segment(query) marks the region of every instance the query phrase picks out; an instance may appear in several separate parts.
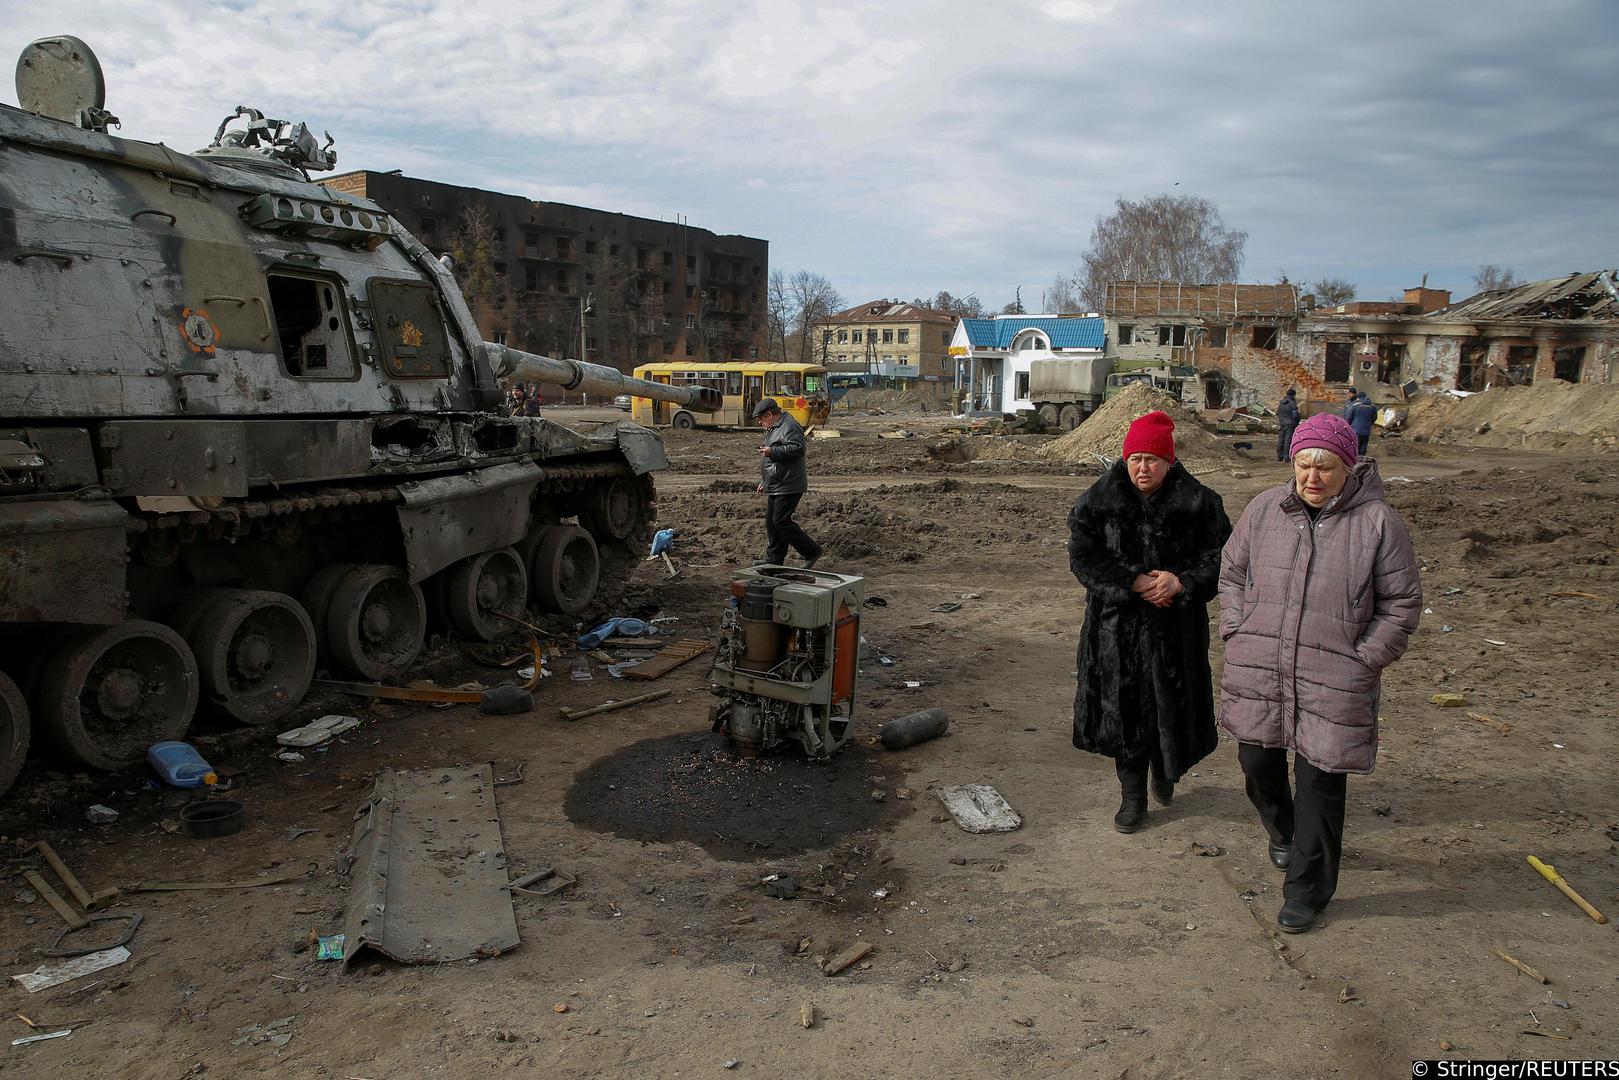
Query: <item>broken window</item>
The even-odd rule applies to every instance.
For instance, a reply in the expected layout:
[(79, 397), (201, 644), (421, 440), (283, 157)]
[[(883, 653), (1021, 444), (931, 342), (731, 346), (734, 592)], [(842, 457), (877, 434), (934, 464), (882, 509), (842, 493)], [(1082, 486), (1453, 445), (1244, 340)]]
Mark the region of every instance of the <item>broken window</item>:
[(284, 368), (292, 377), (347, 379), (356, 373), (344, 314), (339, 301), (341, 294), (339, 287), (328, 279), (282, 274), (269, 274), (268, 281), (271, 309)]
[(1132, 345), (1134, 341), (1134, 324), (1120, 324), (1118, 328), (1118, 345)]
[(1181, 324), (1158, 325), (1158, 344), (1162, 346), (1166, 345), (1174, 347), (1181, 347), (1185, 345), (1186, 335), (1186, 326)]
[(569, 237), (564, 236), (558, 236), (555, 243), (556, 257), (559, 259), (566, 260), (570, 258), (571, 245)]
[(884, 344), (892, 344), (894, 340), (893, 330), (889, 329), (884, 329), (882, 332), (882, 340)]
[(536, 231), (525, 231), (524, 236), (525, 249), (527, 254), (533, 255), (538, 253), (539, 241), (539, 233)]
[(948, 346), (952, 335), (952, 331), (948, 330), (941, 331), (941, 345)]
[(616, 257), (620, 255), (621, 245), (615, 243), (610, 245), (609, 254), (612, 257)]
[(525, 289), (528, 291), (537, 291), (540, 284), (539, 268), (532, 266), (527, 266), (525, 269)]
[(1485, 389), (1485, 372), (1487, 367), (1488, 345), (1485, 341), (1475, 340), (1464, 341), (1461, 347), (1457, 383), (1457, 389), (1476, 391)]
[(839, 330), (837, 333), (837, 339), (838, 343), (843, 344), (848, 342), (848, 330)]
[(437, 219), (430, 217), (422, 217), (420, 221), (421, 239), (425, 242), (436, 238), (437, 228)]
[[(1351, 377), (1352, 345), (1347, 342), (1330, 342), (1326, 344), (1325, 358), (1324, 381), (1328, 383), (1348, 383)], [(1261, 328), (1255, 327), (1256, 333)]]
[(1209, 347), (1222, 349), (1227, 347), (1228, 333), (1228, 327), (1222, 325), (1209, 327), (1207, 333)]
[(1554, 377), (1560, 380), (1573, 383), (1580, 382), (1586, 349), (1582, 347), (1565, 346), (1554, 349)]
[(905, 344), (909, 344), (909, 329), (900, 329), (898, 332), (898, 343)]
[(1407, 344), (1402, 342), (1381, 342), (1378, 346), (1379, 361), (1377, 375), (1377, 382), (1391, 384), (1401, 381), (1407, 356)]
[(495, 344), (504, 345), (508, 344), (508, 332), (503, 330), (497, 330), (493, 332), (493, 340)]
[(664, 268), (670, 268), (673, 264), (673, 253), (665, 249), (662, 253), (662, 264)]
[(1020, 400), (1028, 400), (1030, 396), (1030, 372), (1017, 371), (1015, 375), (1015, 381), (1014, 398)]
[(858, 344), (862, 342), (863, 331), (859, 330), (852, 331), (852, 343)]
[(1539, 351), (1538, 346), (1532, 345), (1508, 346), (1507, 367), (1507, 376), (1509, 381), (1516, 385), (1531, 385)]
[(689, 254), (686, 258), (686, 263), (688, 271), (695, 271), (697, 268), (697, 256), (694, 254)]
[(508, 272), (508, 267), (506, 262), (494, 262), (492, 265), (493, 272), (498, 275), (505, 276)]
[(585, 253), (588, 255), (594, 255), (598, 253), (598, 241), (594, 240), (586, 240), (584, 246)]
[[(1278, 348), (1279, 340), (1279, 327), (1272, 325), (1268, 326), (1253, 326), (1252, 331), (1251, 344), (1255, 349), (1274, 350)], [(1342, 381), (1347, 381), (1347, 377)]]
[(555, 282), (558, 292), (567, 293), (570, 287), (569, 271), (565, 268), (558, 268), (555, 272)]

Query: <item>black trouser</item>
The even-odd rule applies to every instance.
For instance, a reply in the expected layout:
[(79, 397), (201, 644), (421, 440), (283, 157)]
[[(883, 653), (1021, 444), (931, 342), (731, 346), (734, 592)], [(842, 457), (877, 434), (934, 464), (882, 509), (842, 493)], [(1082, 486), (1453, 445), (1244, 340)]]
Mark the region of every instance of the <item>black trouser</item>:
[(1363, 457), (1367, 455), (1369, 443), (1370, 433), (1362, 434), (1357, 434), (1358, 456)]
[(1280, 463), (1289, 460), (1291, 443), (1297, 425), (1284, 425), (1279, 428), (1277, 448), (1277, 458)]
[(1325, 907), (1335, 894), (1341, 858), (1347, 775), (1321, 771), (1296, 752), (1294, 756), (1294, 783), (1291, 789), (1287, 773), (1287, 750), (1239, 742), (1238, 758), (1245, 777), (1247, 793), (1273, 843), (1291, 845), (1293, 850), (1284, 888), (1284, 898), (1303, 902), (1317, 911)]
[(1120, 783), (1123, 796), (1128, 800), (1145, 802), (1147, 796), (1149, 773), (1157, 774), (1162, 771), (1158, 743), (1156, 721), (1150, 718), (1141, 722), (1148, 726), (1143, 733), (1141, 745), (1137, 748), (1135, 757), (1126, 759), (1123, 755), (1115, 759), (1116, 773)]
[(794, 520), (793, 516), (804, 493), (769, 495), (766, 522), (767, 539), (766, 564), (783, 565), (789, 547), (795, 550), (807, 561), (821, 555), (821, 549)]

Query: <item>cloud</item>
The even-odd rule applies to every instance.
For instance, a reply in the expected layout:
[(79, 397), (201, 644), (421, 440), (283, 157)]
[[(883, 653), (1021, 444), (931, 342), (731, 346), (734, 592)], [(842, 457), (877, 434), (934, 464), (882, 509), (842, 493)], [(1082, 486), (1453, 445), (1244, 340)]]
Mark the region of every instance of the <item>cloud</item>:
[(1214, 11), (1161, 0), (1021, 0), (993, 6), (962, 0), (859, 5), (843, 0), (716, 5), (698, 0), (501, 3), (458, 0), (232, 0), (167, 0), (142, 6), (140, 19), (112, 0), (0, 1), (6, 46), (65, 31), (86, 38), (101, 56), (123, 134), (194, 150), (237, 103), (334, 133), (342, 168), (370, 167), (657, 217), (685, 213), (696, 226), (769, 238), (774, 266), (825, 272), (848, 297), (970, 291), (999, 304), (1021, 283), (1027, 295), (1076, 265), (1095, 219), (1119, 198), (1177, 191), (1214, 199), (1230, 226), (1249, 232), (1246, 278), (1350, 276), (1368, 296), (1385, 295), (1421, 276), (1465, 290), (1478, 263), (1500, 262), (1529, 277), (1614, 264), (1619, 244), (1610, 196), (1619, 125), (1611, 105), (1611, 73), (1619, 63), (1619, 7), (1599, 0), (1478, 0), (1463, 19), (1448, 7), (1380, 1), (1282, 14), (1267, 0), (1234, 0)]

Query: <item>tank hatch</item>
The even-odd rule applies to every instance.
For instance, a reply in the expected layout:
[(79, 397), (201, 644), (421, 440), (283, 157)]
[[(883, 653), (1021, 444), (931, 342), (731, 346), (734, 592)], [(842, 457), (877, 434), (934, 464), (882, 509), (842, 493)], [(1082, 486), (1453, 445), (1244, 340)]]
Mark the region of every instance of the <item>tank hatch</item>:
[(24, 48), (17, 64), (15, 82), (19, 104), (26, 111), (85, 129), (106, 133), (109, 126), (118, 126), (119, 120), (105, 109), (105, 80), (98, 59), (86, 43), (74, 36), (63, 35), (35, 40)]

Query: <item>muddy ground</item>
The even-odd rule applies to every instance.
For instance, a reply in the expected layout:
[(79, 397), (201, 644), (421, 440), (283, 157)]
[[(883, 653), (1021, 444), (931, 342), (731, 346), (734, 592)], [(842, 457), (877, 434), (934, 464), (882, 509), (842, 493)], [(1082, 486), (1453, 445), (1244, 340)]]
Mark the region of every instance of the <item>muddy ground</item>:
[[(14, 903), (33, 839), (48, 838), (93, 887), (153, 878), (228, 879), (308, 867), (306, 878), (247, 891), (141, 894), (125, 906), (146, 915), (126, 965), (34, 996), (10, 984), (6, 1005), (48, 1027), (79, 1025), (71, 1037), (0, 1052), (0, 1076), (187, 1077), (723, 1076), (749, 1076), (1400, 1077), (1414, 1058), (1586, 1058), (1619, 1054), (1619, 943), (1524, 864), (1529, 853), (1553, 863), (1591, 902), (1619, 917), (1619, 797), (1614, 640), (1619, 634), (1619, 478), (1604, 459), (1381, 446), (1392, 499), (1414, 531), (1431, 615), (1384, 683), (1382, 749), (1375, 776), (1351, 779), (1342, 889), (1316, 932), (1293, 938), (1274, 932), (1280, 885), (1226, 741), (1137, 835), (1110, 828), (1118, 794), (1110, 762), (1071, 749), (1068, 718), (1081, 594), (1065, 567), (1063, 517), (1092, 474), (1081, 468), (999, 462), (938, 466), (914, 440), (876, 440), (894, 417), (850, 424), (848, 441), (814, 444), (802, 521), (829, 549), (827, 568), (863, 574), (888, 606), (865, 610), (865, 635), (896, 663), (864, 667), (858, 742), (829, 766), (734, 757), (709, 734), (703, 660), (664, 677), (668, 699), (569, 724), (554, 711), (624, 693), (598, 663), (587, 683), (556, 663), (533, 715), (486, 718), (465, 707), (357, 710), (367, 723), (300, 765), (281, 765), (252, 733), (213, 733), (202, 741), (249, 807), (250, 825), (234, 838), (194, 842), (167, 831), (174, 809), (139, 776), (79, 777), (32, 763), (0, 812), (7, 862), (0, 954), (10, 974), (34, 969), (58, 924), (42, 902)], [(346, 899), (340, 852), (378, 769), (494, 761), (500, 811), (512, 873), (550, 864), (580, 878), (561, 897), (517, 900), (522, 946), (500, 957), (431, 968), (366, 963), (347, 973), (313, 958), (307, 935), (337, 930)], [(696, 432), (670, 439), (675, 469), (660, 480), (660, 519), (681, 530), (679, 580), (642, 566), (631, 600), (701, 637), (713, 632), (729, 573), (763, 547), (750, 434)], [(932, 788), (966, 780), (992, 782), (1026, 819), (1015, 834), (971, 836), (943, 817)], [(897, 754), (869, 745), (877, 721), (934, 704), (951, 712), (949, 736)], [(1284, 472), (1258, 455), (1248, 467), (1206, 475), (1233, 513)], [(444, 647), (423, 670), (443, 680), (505, 678)], [(875, 951), (844, 975), (823, 977), (816, 959), (863, 940)], [(798, 880), (797, 900), (770, 899), (759, 880), (778, 872)], [(84, 824), (83, 808), (99, 801), (121, 812), (114, 825)], [(1498, 948), (1543, 971), (1544, 986), (1503, 963)], [(353, 702), (311, 700), (301, 712), (356, 711)], [(1436, 691), (1464, 693), (1465, 709), (1430, 705)]]

